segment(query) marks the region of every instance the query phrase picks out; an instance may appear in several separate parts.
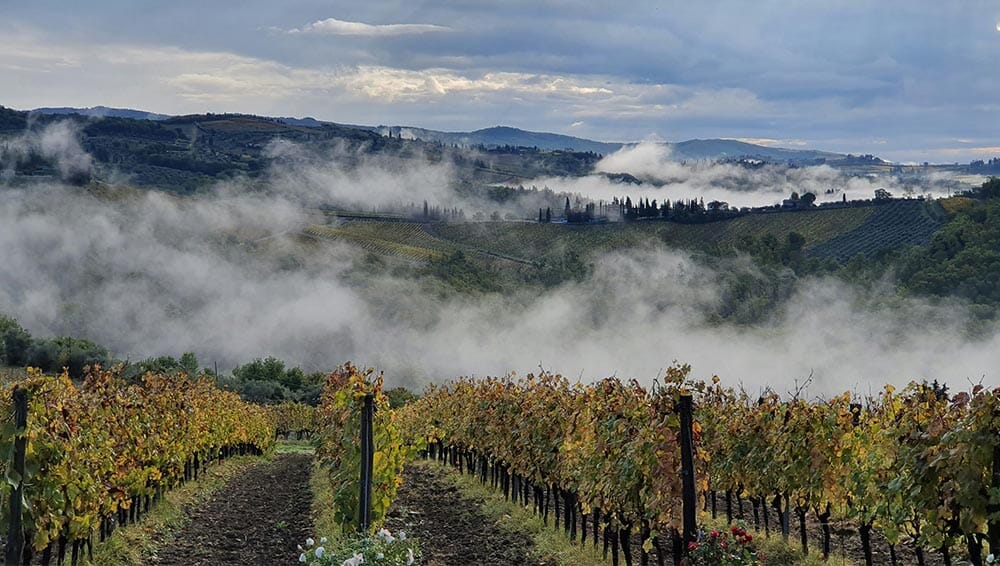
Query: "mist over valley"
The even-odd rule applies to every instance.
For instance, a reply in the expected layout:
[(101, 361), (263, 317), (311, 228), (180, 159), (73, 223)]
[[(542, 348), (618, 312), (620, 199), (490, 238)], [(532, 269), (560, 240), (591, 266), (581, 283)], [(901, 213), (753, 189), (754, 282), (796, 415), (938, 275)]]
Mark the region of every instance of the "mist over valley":
[[(334, 130), (322, 141), (296, 138), (303, 128), (267, 133), (259, 119), (240, 119), (223, 127), (217, 117), (185, 117), (171, 134), (189, 156), (212, 153), (241, 136), (258, 138), (260, 160), (241, 172), (207, 175), (196, 165), (171, 165), (185, 180), (171, 186), (165, 165), (146, 166), (134, 149), (97, 157), (165, 121), (62, 117), (30, 120), (0, 141), (3, 176), (0, 229), (5, 268), (0, 274), (0, 311), (14, 317), (35, 336), (80, 336), (106, 346), (120, 360), (194, 352), (202, 363), (227, 368), (270, 355), (310, 371), (325, 371), (348, 359), (385, 370), (389, 382), (415, 388), (461, 375), (493, 375), (549, 369), (587, 382), (614, 374), (650, 383), (676, 360), (754, 390), (788, 390), (811, 377), (811, 390), (821, 395), (849, 389), (864, 393), (886, 384), (933, 378), (959, 384), (990, 380), (998, 334), (995, 315), (983, 312), (982, 299), (907, 291), (892, 269), (860, 268), (875, 278), (854, 277), (842, 265), (849, 259), (896, 253), (910, 245), (930, 245), (949, 215), (934, 199), (972, 189), (951, 171), (858, 173), (846, 167), (735, 160), (674, 160), (668, 146), (645, 141), (603, 156), (579, 155), (574, 174), (558, 173), (551, 160), (562, 151), (461, 147)], [(857, 207), (761, 213), (711, 221), (626, 221), (615, 204), (612, 223), (538, 223), (542, 206), (561, 219), (565, 201), (575, 209), (589, 202), (609, 207), (613, 199), (726, 201), (736, 208), (779, 205), (791, 192), (815, 194), (817, 203), (858, 201)], [(870, 202), (877, 187), (911, 199), (891, 203)], [(501, 180), (513, 168), (541, 174)], [(633, 182), (616, 181), (610, 173), (631, 175)], [(160, 180), (146, 186), (154, 166)]]

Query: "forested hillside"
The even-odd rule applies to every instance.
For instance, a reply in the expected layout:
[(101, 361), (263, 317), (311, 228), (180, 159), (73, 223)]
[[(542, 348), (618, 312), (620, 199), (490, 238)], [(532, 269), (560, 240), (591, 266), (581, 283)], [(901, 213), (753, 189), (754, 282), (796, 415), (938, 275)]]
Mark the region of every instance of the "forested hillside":
[[(96, 160), (91, 174), (98, 179), (127, 176), (131, 184), (183, 194), (196, 192), (222, 180), (237, 177), (257, 178), (264, 174), (270, 165), (285, 158), (271, 145), (278, 140), (299, 144), (300, 151), (296, 157), (320, 163), (335, 155), (343, 165), (350, 166), (372, 156), (448, 164), (454, 170), (454, 188), (461, 190), (483, 190), (493, 183), (514, 183), (541, 176), (581, 175), (589, 172), (599, 156), (595, 153), (525, 148), (485, 148), (474, 152), (433, 141), (405, 140), (399, 137), (385, 136), (370, 130), (325, 123), (308, 127), (288, 124), (280, 119), (238, 114), (209, 114), (174, 117), (157, 121), (114, 117), (95, 118), (75, 115), (30, 114), (0, 107), (0, 149), (4, 138), (12, 139), (22, 135), (42, 135), (47, 126), (66, 121), (73, 126), (67, 133), (79, 136), (81, 147)], [(11, 164), (19, 176), (59, 176), (54, 162), (25, 144), (16, 142), (0, 154), (0, 163)]]

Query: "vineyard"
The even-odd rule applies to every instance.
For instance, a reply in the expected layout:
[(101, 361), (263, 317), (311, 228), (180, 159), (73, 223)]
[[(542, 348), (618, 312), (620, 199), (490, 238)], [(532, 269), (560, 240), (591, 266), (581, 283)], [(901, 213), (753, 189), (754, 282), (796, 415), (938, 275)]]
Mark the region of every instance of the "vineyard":
[(82, 550), (92, 551), (94, 537), (104, 540), (118, 526), (134, 522), (170, 489), (197, 476), (208, 464), (238, 454), (269, 452), (276, 438), (273, 416), (262, 407), (244, 403), (236, 394), (219, 390), (210, 381), (178, 375), (146, 374), (141, 385), (129, 385), (119, 380), (114, 371), (94, 369), (80, 387), (75, 386), (64, 373), (61, 377), (45, 377), (34, 371), (4, 392), (5, 415), (14, 415), (13, 398), (26, 398), (26, 427), (19, 428), (14, 420), (6, 420), (0, 440), (4, 453), (14, 455), (1, 463), (8, 482), (17, 488), (13, 497), (2, 499), (4, 516), (20, 517), (25, 546), (19, 550), (17, 532), (8, 532), (7, 563), (28, 563), (35, 554), (47, 566), (54, 556), (60, 564), (69, 547), (75, 561)]
[[(692, 528), (724, 510), (727, 525), (738, 519), (761, 531), (797, 541), (802, 556), (814, 552), (829, 559), (834, 535), (858, 537), (860, 559), (875, 565), (875, 547), (887, 548), (886, 564), (954, 563), (960, 554), (977, 566), (1000, 547), (1000, 390), (978, 386), (956, 394), (937, 384), (914, 383), (863, 397), (847, 393), (827, 399), (807, 399), (802, 393), (753, 395), (722, 385), (719, 379), (692, 380), (689, 366), (674, 365), (650, 387), (613, 377), (585, 385), (554, 374), (460, 379), (427, 389), (423, 396), (393, 411), (382, 389), (382, 375), (347, 363), (328, 376), (318, 408), (286, 403), (267, 408), (248, 404), (205, 379), (149, 373), (140, 384), (125, 384), (114, 371), (92, 370), (78, 387), (64, 376), (46, 377), (33, 370), (7, 389), (4, 411), (14, 415), (18, 396), (26, 398), (26, 426), (8, 420), (1, 440), (8, 457), (2, 464), (14, 497), (2, 499), (5, 516), (18, 517), (26, 539), (18, 563), (61, 561), (70, 550), (74, 561), (121, 525), (137, 521), (167, 490), (196, 477), (211, 463), (234, 454), (270, 452), (277, 435), (310, 435), (314, 439), (316, 470), (332, 490), (332, 512), (343, 536), (370, 536), (384, 525), (402, 484), (403, 466), (419, 454), (448, 464), (490, 486), (566, 534), (572, 543), (597, 547), (610, 562), (677, 564), (707, 541)], [(732, 536), (746, 552), (756, 553), (746, 531), (734, 526)]]
[[(332, 373), (327, 380), (316, 416), (318, 432), (316, 458), (334, 488), (335, 518), (344, 532), (363, 532), (372, 526), (380, 526), (401, 484), (401, 473), (409, 451), (398, 429), (394, 412), (389, 409), (388, 399), (382, 391), (382, 377), (370, 369), (363, 370), (348, 363)], [(364, 426), (362, 414), (367, 400), (372, 411), (370, 436), (372, 443), (369, 465), (371, 469), (370, 488), (367, 505), (363, 505), (358, 487), (366, 449), (359, 441)]]
[(453, 246), (430, 235), (417, 223), (399, 222), (367, 222), (355, 221), (336, 226), (324, 226), (314, 225), (306, 228), (305, 235), (317, 238), (345, 242), (373, 254), (400, 258), (408, 261), (421, 262), (442, 258), (449, 252), (454, 250)]
[[(413, 443), (426, 446), (431, 456), (438, 454), (503, 490), (510, 497), (532, 507), (547, 520), (550, 506), (558, 526), (560, 506), (568, 535), (586, 542), (590, 523), (595, 545), (602, 533), (606, 550), (610, 546), (617, 565), (619, 547), (631, 563), (630, 543), (632, 530), (641, 533), (643, 558), (654, 547), (661, 562), (660, 535), (681, 524), (681, 456), (679, 448), (680, 417), (674, 409), (682, 390), (683, 370), (674, 367), (665, 386), (648, 391), (635, 382), (623, 383), (613, 378), (588, 386), (571, 386), (565, 378), (545, 373), (520, 380), (509, 378), (458, 381), (441, 388), (431, 388), (424, 397), (402, 409), (401, 420)], [(674, 536), (674, 555), (679, 557), (680, 536)]]
[(293, 434), (298, 440), (309, 436), (318, 429), (316, 408), (300, 403), (287, 401), (270, 408), (274, 419), (276, 430), (276, 435), (291, 438)]
[(757, 398), (712, 382), (689, 381), (687, 367), (673, 367), (662, 384), (649, 389), (612, 378), (590, 385), (571, 385), (565, 378), (548, 374), (515, 378), (464, 379), (429, 389), (424, 397), (401, 410), (400, 419), (408, 441), (493, 485), (548, 519), (549, 509), (563, 509), (563, 520), (570, 539), (601, 541), (616, 563), (619, 549), (630, 565), (629, 541), (638, 533), (643, 564), (653, 554), (661, 565), (669, 554), (677, 565), (684, 548), (680, 528), (682, 486), (677, 401), (683, 391), (694, 393), (699, 506), (715, 512), (718, 493), (724, 494), (730, 521), (735, 509), (752, 508), (754, 525), (790, 536), (795, 522), (803, 553), (809, 551), (807, 525), (819, 524), (822, 555), (829, 557), (832, 529), (853, 529), (860, 537), (864, 562), (872, 564), (875, 532), (888, 544), (890, 562), (923, 564), (932, 550), (950, 565), (957, 548), (975, 565), (983, 564), (986, 551), (1000, 549), (1000, 391), (980, 387), (953, 395), (934, 385), (913, 383), (899, 391), (887, 386), (880, 394), (862, 399), (846, 394), (827, 400), (784, 399), (772, 393)]
[(482, 249), (526, 259), (540, 258), (572, 250), (580, 254), (607, 252), (618, 249), (639, 247), (660, 241), (674, 247), (690, 249), (733, 249), (745, 238), (759, 238), (769, 233), (780, 237), (790, 232), (798, 232), (804, 236), (806, 250), (863, 225), (875, 211), (875, 207), (853, 207), (822, 210), (748, 215), (729, 220), (699, 224), (684, 224), (658, 221), (581, 226), (550, 224), (512, 223), (474, 223), (437, 226), (435, 230), (441, 237), (454, 242), (461, 242)]
[(807, 255), (844, 261), (858, 254), (870, 254), (883, 249), (926, 243), (944, 221), (944, 211), (935, 203), (901, 201), (888, 204), (747, 215), (729, 220), (699, 224), (683, 224), (671, 222), (643, 222), (590, 225), (541, 224), (528, 222), (437, 223), (430, 225), (401, 222), (352, 222), (338, 226), (311, 226), (305, 232), (314, 237), (345, 241), (372, 253), (419, 261), (438, 259), (449, 252), (460, 250), (480, 260), (503, 259), (523, 264), (533, 264), (543, 260), (561, 257), (570, 252), (583, 256), (662, 243), (679, 248), (699, 250), (732, 250), (748, 239), (758, 239), (768, 234), (781, 238), (792, 231), (802, 234)]
[(872, 255), (880, 251), (930, 243), (933, 234), (945, 223), (945, 211), (939, 204), (916, 201), (901, 201), (877, 206), (873, 214), (863, 223), (855, 228), (843, 232), (813, 247), (810, 252), (811, 256), (831, 258), (843, 263), (856, 255)]

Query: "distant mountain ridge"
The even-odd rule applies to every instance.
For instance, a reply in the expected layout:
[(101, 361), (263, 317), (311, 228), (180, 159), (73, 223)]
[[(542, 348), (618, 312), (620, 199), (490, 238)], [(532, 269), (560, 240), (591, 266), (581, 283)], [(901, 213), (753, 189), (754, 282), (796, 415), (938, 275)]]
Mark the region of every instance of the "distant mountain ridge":
[(791, 149), (758, 145), (731, 139), (694, 139), (685, 141), (667, 144), (671, 148), (673, 158), (683, 160), (698, 160), (732, 158), (753, 157), (776, 161), (813, 161), (821, 159), (838, 159), (846, 157), (842, 154), (808, 149)]
[[(372, 126), (336, 123), (312, 118), (277, 117), (268, 118), (290, 126), (313, 128), (332, 126), (362, 130), (405, 139), (409, 138), (463, 147), (479, 146), (492, 147), (512, 146), (537, 148), (541, 150), (566, 150), (607, 155), (636, 143), (606, 142), (547, 132), (535, 132), (507, 126), (498, 126), (467, 132), (448, 132), (416, 127), (398, 126)], [(758, 145), (732, 139), (693, 139), (679, 142), (662, 142), (670, 148), (673, 159), (691, 161), (721, 159), (756, 158), (771, 161), (805, 163), (844, 158), (843, 154), (807, 149), (791, 149)], [(111, 117), (160, 121), (169, 119), (173, 116), (137, 110), (98, 106), (89, 108), (55, 107), (37, 108), (30, 112), (44, 114), (79, 114), (84, 116)]]
[(102, 106), (96, 106), (89, 108), (57, 107), (46, 107), (33, 109), (29, 112), (35, 113), (53, 115), (78, 114), (83, 116), (124, 118), (142, 120), (152, 120), (156, 121), (165, 120), (173, 116), (149, 112), (140, 110), (113, 108)]
[(627, 144), (622, 143), (604, 142), (552, 133), (527, 131), (507, 126), (497, 126), (469, 132), (445, 132), (414, 127), (394, 126), (379, 126), (376, 130), (386, 135), (390, 133), (405, 138), (410, 137), (427, 141), (433, 141), (450, 145), (469, 146), (483, 145), (488, 147), (505, 146), (535, 147), (545, 150), (567, 150), (608, 154), (617, 151)]
[[(437, 142), (450, 145), (469, 146), (483, 145), (487, 147), (510, 146), (533, 147), (544, 150), (567, 150), (596, 153), (606, 155), (613, 153), (625, 147), (634, 146), (636, 142), (604, 142), (552, 133), (528, 131), (506, 126), (499, 126), (468, 132), (445, 132), (414, 127), (392, 126), (379, 126), (373, 130), (386, 135)], [(806, 163), (829, 159), (833, 160), (844, 158), (844, 154), (808, 149), (791, 149), (758, 145), (731, 139), (694, 139), (678, 142), (660, 142), (669, 147), (673, 158), (677, 160), (693, 161), (719, 159), (755, 158), (771, 161)]]

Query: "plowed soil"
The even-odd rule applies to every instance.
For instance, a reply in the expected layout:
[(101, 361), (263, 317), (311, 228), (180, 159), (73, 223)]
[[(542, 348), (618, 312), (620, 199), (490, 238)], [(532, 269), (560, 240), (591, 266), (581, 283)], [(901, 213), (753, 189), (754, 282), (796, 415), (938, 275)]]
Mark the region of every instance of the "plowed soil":
[(394, 532), (401, 530), (419, 538), (423, 556), (421, 563), (426, 566), (503, 566), (539, 564), (529, 556), (533, 542), (527, 534), (506, 530), (495, 525), (478, 509), (483, 502), (464, 495), (443, 477), (449, 471), (435, 466), (410, 465), (405, 468), (403, 485), (386, 522), (387, 528)]
[(310, 456), (299, 454), (277, 455), (273, 461), (261, 461), (233, 478), (205, 505), (190, 511), (190, 522), (155, 556), (150, 558), (150, 563), (166, 566), (249, 565), (295, 565), (299, 554), (296, 547), (311, 534)]

